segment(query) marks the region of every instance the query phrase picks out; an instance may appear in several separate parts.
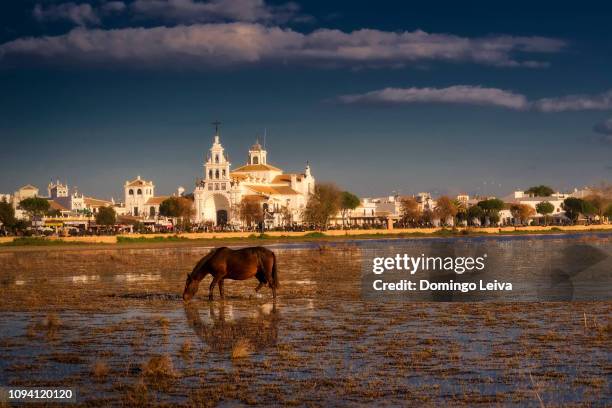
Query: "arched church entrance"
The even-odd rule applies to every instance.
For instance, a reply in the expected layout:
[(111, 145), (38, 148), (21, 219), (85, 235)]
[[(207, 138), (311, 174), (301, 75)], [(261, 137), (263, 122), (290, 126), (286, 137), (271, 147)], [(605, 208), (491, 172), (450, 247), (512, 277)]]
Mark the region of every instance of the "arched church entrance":
[(216, 221), (216, 225), (222, 226), (226, 226), (228, 222), (228, 214), (227, 210), (222, 209), (217, 211)]
[(204, 208), (205, 218), (208, 221), (212, 221), (216, 225), (226, 225), (229, 220), (230, 203), (228, 198), (222, 194), (213, 194), (206, 199)]

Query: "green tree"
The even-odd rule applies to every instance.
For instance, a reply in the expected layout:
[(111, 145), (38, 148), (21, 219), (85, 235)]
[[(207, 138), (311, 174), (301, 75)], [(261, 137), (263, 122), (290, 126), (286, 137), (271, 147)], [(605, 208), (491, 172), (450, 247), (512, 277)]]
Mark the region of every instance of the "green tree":
[(0, 222), (5, 228), (9, 229), (13, 229), (16, 223), (15, 212), (13, 206), (9, 203), (3, 200), (4, 201), (0, 201)]
[(109, 227), (116, 225), (116, 213), (113, 208), (109, 206), (108, 207), (104, 207), (100, 207), (97, 212), (95, 216), (95, 221), (97, 225)]
[(536, 211), (543, 216), (545, 224), (546, 226), (548, 223), (548, 215), (553, 213), (554, 211), (554, 205), (547, 201), (544, 201), (537, 204), (536, 205)]
[(483, 210), (484, 216), (488, 219), (491, 224), (497, 224), (500, 218), (498, 213), (503, 209), (505, 205), (503, 201), (499, 199), (493, 198), (494, 199), (489, 199), (478, 202), (477, 205), (479, 207)]
[(547, 197), (551, 196), (554, 192), (554, 191), (551, 187), (544, 185), (540, 185), (538, 186), (534, 186), (525, 191), (526, 194), (537, 197)]
[(30, 219), (34, 217), (40, 217), (46, 214), (49, 210), (50, 206), (49, 201), (43, 198), (37, 197), (32, 197), (21, 200), (18, 207), (29, 215)]
[(357, 208), (360, 204), (360, 199), (355, 195), (347, 191), (343, 191), (340, 196), (340, 207), (343, 223), (343, 228), (345, 225), (346, 217), (349, 211)]
[(339, 212), (341, 205), (341, 192), (333, 183), (321, 183), (316, 185), (314, 193), (310, 196), (304, 212), (304, 218), (306, 222), (314, 225), (323, 229), (327, 229), (330, 218)]
[(592, 194), (585, 198), (585, 201), (589, 203), (593, 207), (595, 215), (597, 215), (602, 222), (604, 215), (607, 208), (610, 204), (611, 200), (599, 194)]
[(462, 222), (467, 221), (467, 203), (457, 199), (454, 199), (453, 202), (455, 206), (457, 209), (457, 213), (456, 218), (458, 222)]
[(194, 212), (192, 202), (191, 200), (185, 197), (178, 197), (172, 196), (163, 201), (160, 205), (159, 210), (159, 214), (163, 216), (175, 219), (181, 227), (187, 229), (189, 226)]
[(574, 224), (578, 219), (583, 210), (584, 204), (583, 200), (578, 198), (572, 197), (568, 197), (563, 202), (562, 206), (565, 212), (566, 217), (570, 219)]
[(603, 215), (608, 218), (608, 220), (612, 219), (612, 203), (610, 204), (609, 204), (605, 211)]
[(582, 200), (582, 209), (581, 211), (583, 215), (591, 220), (596, 214), (597, 216), (597, 209), (590, 201), (586, 200)]
[(483, 209), (480, 206), (476, 205), (472, 205), (474, 206), (469, 207), (467, 211), (467, 217), (468, 223), (473, 225), (474, 223), (473, 219), (477, 219), (482, 222), (482, 220), (485, 214)]

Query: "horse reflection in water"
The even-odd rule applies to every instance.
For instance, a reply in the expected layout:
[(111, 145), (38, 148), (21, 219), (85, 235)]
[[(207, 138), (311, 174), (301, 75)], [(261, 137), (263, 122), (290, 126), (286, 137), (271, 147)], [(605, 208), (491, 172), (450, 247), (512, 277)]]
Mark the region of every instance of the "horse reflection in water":
[(226, 306), (224, 301), (217, 305), (210, 303), (209, 308), (210, 323), (203, 322), (197, 304), (192, 303), (185, 303), (184, 308), (189, 326), (193, 329), (196, 335), (214, 351), (219, 352), (226, 352), (232, 349), (233, 344), (239, 339), (247, 339), (256, 351), (275, 345), (278, 337), (278, 324), (280, 316), (275, 303), (264, 304), (248, 311), (252, 315), (236, 318), (226, 316), (233, 313), (233, 308)]

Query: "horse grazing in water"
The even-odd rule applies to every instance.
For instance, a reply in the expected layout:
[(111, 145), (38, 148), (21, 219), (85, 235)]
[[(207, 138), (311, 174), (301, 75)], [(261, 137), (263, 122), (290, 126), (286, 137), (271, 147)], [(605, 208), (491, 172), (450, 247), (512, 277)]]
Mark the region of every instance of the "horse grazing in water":
[(220, 247), (212, 250), (197, 263), (192, 272), (187, 275), (183, 296), (184, 301), (192, 299), (198, 289), (200, 282), (205, 278), (207, 274), (211, 274), (213, 278), (209, 288), (209, 299), (213, 301), (213, 289), (218, 283), (220, 296), (224, 298), (223, 284), (225, 279), (244, 280), (254, 277), (258, 278), (259, 284), (255, 290), (257, 293), (266, 283), (272, 289), (273, 297), (276, 298), (276, 290), (279, 286), (276, 257), (272, 251), (262, 247), (252, 247), (235, 250), (225, 247)]

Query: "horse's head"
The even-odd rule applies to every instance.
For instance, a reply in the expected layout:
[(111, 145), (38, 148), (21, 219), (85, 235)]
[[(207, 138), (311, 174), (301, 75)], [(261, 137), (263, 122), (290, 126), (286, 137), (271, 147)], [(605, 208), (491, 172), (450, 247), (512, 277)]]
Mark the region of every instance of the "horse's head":
[(194, 279), (191, 275), (192, 274), (187, 274), (187, 278), (185, 283), (185, 287), (183, 293), (183, 299), (184, 301), (188, 301), (192, 299), (197, 291), (200, 281)]

